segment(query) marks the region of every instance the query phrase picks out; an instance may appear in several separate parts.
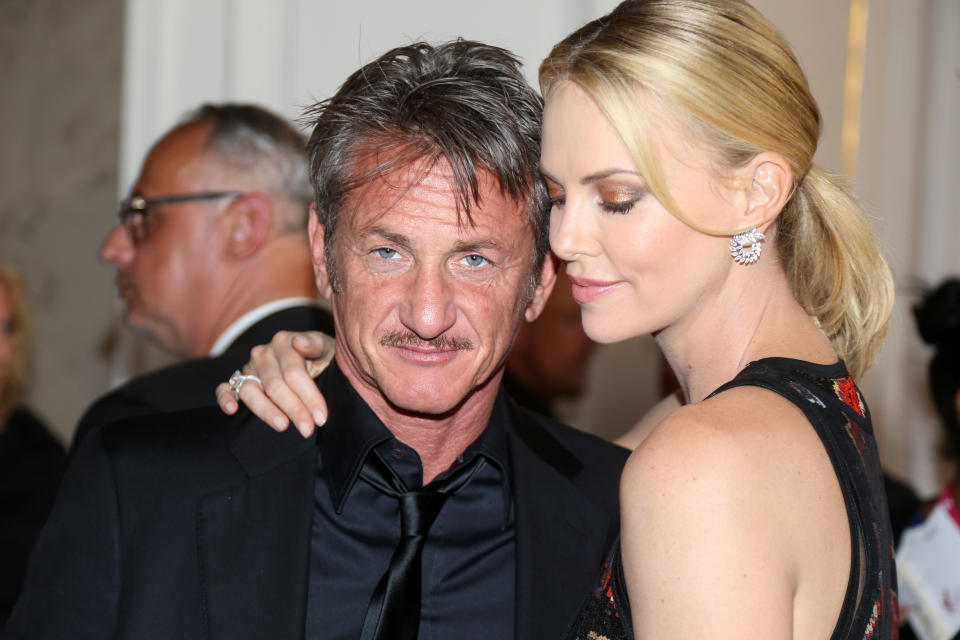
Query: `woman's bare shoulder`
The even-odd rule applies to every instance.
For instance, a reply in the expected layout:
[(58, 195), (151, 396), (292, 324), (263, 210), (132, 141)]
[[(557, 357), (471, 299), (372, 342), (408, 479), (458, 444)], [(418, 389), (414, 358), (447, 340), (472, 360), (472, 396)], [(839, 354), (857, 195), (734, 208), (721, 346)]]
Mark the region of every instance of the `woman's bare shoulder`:
[(637, 424), (616, 440), (616, 444), (632, 450), (637, 448), (646, 438), (664, 419), (683, 406), (682, 393), (678, 390), (659, 401), (656, 405), (645, 414)]
[(732, 389), (706, 400), (676, 408), (658, 420), (649, 434), (639, 443), (627, 466), (624, 479), (674, 484), (694, 474), (711, 482), (734, 483), (751, 487), (775, 470), (782, 469), (783, 459), (788, 457), (823, 455), (822, 445), (803, 414), (796, 406), (775, 393), (756, 387), (741, 387)]
[[(799, 409), (773, 393), (750, 386), (731, 390), (702, 402), (681, 407), (664, 418), (632, 454), (623, 475), (621, 485), (624, 559), (632, 602), (636, 593), (640, 607), (635, 616), (649, 620), (648, 636), (677, 637), (694, 632), (698, 624), (715, 623), (729, 632), (721, 637), (788, 637), (797, 584), (802, 576), (802, 542), (794, 532), (803, 530), (802, 515), (815, 500), (804, 472), (830, 473), (829, 462), (815, 433)], [(690, 604), (695, 603), (699, 613), (691, 618)], [(656, 599), (644, 598), (643, 593), (660, 593)], [(660, 626), (662, 620), (673, 620), (669, 629)]]

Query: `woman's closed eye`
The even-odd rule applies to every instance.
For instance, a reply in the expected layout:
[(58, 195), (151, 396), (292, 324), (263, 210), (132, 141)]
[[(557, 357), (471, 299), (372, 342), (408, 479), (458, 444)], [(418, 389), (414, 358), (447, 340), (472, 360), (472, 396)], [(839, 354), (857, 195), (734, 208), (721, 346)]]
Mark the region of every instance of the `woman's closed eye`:
[(644, 196), (646, 192), (641, 190), (629, 187), (613, 187), (599, 190), (600, 206), (605, 212), (616, 214), (622, 214), (629, 213), (634, 207)]

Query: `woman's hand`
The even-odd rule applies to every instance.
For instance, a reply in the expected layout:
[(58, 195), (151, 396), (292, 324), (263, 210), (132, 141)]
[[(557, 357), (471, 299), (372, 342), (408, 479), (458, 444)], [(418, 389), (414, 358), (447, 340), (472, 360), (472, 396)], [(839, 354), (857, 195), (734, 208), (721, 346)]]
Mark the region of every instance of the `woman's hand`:
[(263, 383), (255, 384), (253, 380), (241, 385), (238, 393), (227, 383), (221, 383), (216, 390), (218, 404), (224, 413), (232, 416), (238, 409), (238, 401), (242, 401), (251, 411), (278, 431), (285, 431), (291, 419), (302, 436), (307, 437), (313, 433), (314, 425), (322, 426), (328, 417), (326, 404), (313, 379), (327, 368), (335, 353), (334, 339), (319, 332), (295, 332), (281, 331), (276, 334), (269, 344), (256, 346), (251, 351), (251, 360), (241, 369), (244, 374), (257, 376)]

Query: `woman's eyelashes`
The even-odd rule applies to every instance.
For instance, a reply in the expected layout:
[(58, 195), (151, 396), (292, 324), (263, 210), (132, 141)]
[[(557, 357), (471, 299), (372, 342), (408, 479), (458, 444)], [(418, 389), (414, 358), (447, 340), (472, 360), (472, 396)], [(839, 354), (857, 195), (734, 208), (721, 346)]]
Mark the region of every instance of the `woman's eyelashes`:
[(548, 203), (550, 208), (559, 207), (565, 205), (565, 194), (562, 188), (559, 184), (549, 178), (545, 178), (545, 182), (547, 187)]
[(637, 201), (637, 200), (626, 202), (602, 202), (601, 207), (606, 213), (621, 214), (625, 214), (630, 212), (634, 207)]

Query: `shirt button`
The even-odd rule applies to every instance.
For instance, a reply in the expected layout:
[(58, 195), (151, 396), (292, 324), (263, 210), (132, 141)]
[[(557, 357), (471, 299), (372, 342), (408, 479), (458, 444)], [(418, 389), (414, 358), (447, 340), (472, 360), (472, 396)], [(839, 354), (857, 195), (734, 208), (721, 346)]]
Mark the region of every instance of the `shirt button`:
[(399, 460), (403, 459), (404, 455), (403, 451), (397, 448), (395, 448), (391, 450), (391, 455), (395, 460)]

